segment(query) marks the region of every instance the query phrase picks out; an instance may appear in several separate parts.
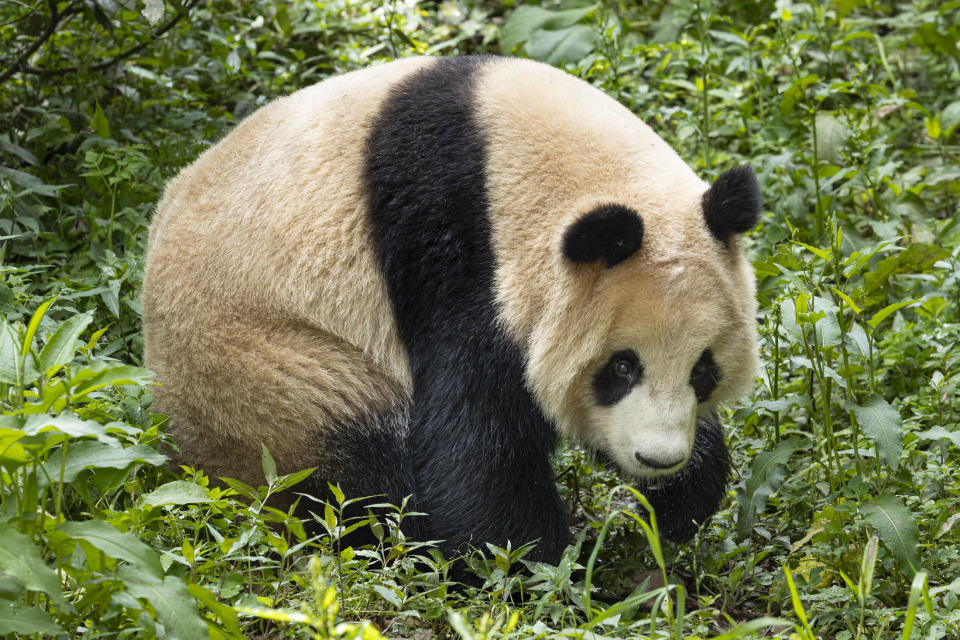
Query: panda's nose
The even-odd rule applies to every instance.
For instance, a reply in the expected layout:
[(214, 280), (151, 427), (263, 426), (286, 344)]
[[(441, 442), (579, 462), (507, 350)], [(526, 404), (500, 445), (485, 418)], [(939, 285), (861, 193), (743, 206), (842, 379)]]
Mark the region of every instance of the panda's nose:
[(639, 452), (635, 452), (636, 459), (642, 464), (648, 467), (661, 470), (664, 469), (670, 469), (681, 465), (684, 461), (684, 457), (678, 458), (668, 461), (642, 456)]

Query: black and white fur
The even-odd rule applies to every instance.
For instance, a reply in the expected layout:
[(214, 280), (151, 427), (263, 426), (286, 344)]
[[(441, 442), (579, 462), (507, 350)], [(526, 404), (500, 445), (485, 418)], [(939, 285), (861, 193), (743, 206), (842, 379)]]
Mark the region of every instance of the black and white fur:
[(615, 101), (559, 71), (530, 61), (484, 58), (410, 59), (335, 78), (273, 103), (253, 115), (170, 184), (151, 228), (143, 302), (148, 362), (162, 381), (157, 404), (170, 415), (182, 462), (203, 466), (209, 473), (257, 481), (260, 440), (269, 446), (282, 472), (317, 466), (307, 489), (323, 496), (327, 482), (339, 483), (348, 495), (384, 494), (394, 503), (411, 494), (414, 508), (429, 514), (418, 536), (441, 540), (449, 553), (470, 545), (538, 542), (533, 558), (556, 562), (567, 541), (566, 514), (556, 491), (550, 460), (559, 430), (577, 439), (647, 487), (665, 535), (685, 540), (718, 508), (730, 466), (714, 407), (749, 387), (755, 359), (752, 274), (737, 239), (757, 222), (760, 194), (750, 169), (734, 169), (708, 189), (660, 138)]

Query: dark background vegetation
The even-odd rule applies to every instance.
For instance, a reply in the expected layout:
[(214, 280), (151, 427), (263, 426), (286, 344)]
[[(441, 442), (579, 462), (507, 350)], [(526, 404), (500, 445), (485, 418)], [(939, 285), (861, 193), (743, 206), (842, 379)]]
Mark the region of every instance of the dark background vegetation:
[[(960, 126), (960, 1), (709, 1), (492, 3), (483, 1), (353, 2), (2, 0), (0, 15), (0, 635), (115, 637), (523, 638), (534, 637), (625, 637), (960, 638), (960, 504), (958, 383), (960, 379)], [(558, 454), (557, 475), (573, 510), (575, 540), (558, 568), (534, 564), (518, 575), (523, 549), (495, 549), (471, 562), (485, 587), (451, 590), (442, 557), (401, 537), (394, 523), (340, 523), (338, 503), (314, 508), (330, 535), (308, 541), (298, 520), (261, 504), (268, 493), (290, 489), (299, 477), (278, 478), (266, 453), (263, 487), (216, 488), (200, 472), (164, 469), (162, 417), (150, 414), (150, 374), (142, 368), (138, 302), (148, 223), (165, 181), (264, 102), (335, 74), (402, 56), (508, 52), (550, 62), (603, 89), (652, 125), (708, 180), (735, 164), (753, 164), (767, 201), (761, 227), (749, 236), (749, 252), (757, 270), (762, 360), (755, 393), (724, 417), (738, 473), (721, 511), (689, 545), (663, 545), (642, 517), (644, 501), (574, 448)], [(347, 549), (337, 541), (350, 525), (372, 526), (383, 542), (373, 549)]]

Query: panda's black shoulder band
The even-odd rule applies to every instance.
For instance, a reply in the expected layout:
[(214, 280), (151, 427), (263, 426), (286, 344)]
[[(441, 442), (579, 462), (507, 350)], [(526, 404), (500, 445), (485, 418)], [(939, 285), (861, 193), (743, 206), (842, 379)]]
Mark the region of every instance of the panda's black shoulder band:
[(752, 229), (758, 222), (762, 201), (759, 186), (752, 168), (748, 166), (741, 166), (727, 171), (720, 175), (714, 183), (703, 195), (702, 204), (706, 224), (713, 236), (726, 244), (732, 234), (742, 234)]
[(581, 217), (566, 229), (563, 239), (563, 253), (570, 260), (577, 263), (589, 263), (603, 260), (608, 268), (616, 265), (628, 258), (641, 247), (644, 231), (643, 221), (637, 212), (630, 208), (620, 205), (606, 205), (595, 208)]

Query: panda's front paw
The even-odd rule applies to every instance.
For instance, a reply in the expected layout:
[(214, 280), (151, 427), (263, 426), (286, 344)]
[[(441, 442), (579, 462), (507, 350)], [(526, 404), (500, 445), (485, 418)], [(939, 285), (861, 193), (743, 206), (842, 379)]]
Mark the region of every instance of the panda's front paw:
[(686, 467), (674, 476), (645, 488), (644, 493), (656, 512), (659, 531), (664, 538), (675, 542), (685, 542), (693, 537), (700, 526), (716, 513), (724, 496), (730, 473), (731, 462), (719, 422), (699, 418), (691, 458)]

